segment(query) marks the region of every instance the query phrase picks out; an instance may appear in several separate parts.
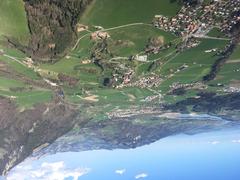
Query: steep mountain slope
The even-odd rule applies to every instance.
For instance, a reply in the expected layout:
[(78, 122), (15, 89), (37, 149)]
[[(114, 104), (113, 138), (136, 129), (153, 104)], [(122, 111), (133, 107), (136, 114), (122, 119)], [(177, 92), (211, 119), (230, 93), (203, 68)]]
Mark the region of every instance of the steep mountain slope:
[(25, 7), (27, 14), (29, 27), (31, 34), (31, 39), (27, 53), (31, 55), (34, 59), (38, 59), (48, 61), (55, 58), (60, 54), (64, 52), (72, 42), (76, 36), (75, 35), (75, 26), (77, 23), (79, 16), (83, 11), (85, 7), (89, 4), (91, 0), (67, 0), (63, 1), (53, 0), (25, 0)]

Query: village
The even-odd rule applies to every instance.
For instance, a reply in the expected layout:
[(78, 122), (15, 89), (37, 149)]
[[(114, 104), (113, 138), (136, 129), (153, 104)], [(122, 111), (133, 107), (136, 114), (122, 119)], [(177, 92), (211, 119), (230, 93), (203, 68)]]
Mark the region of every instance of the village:
[[(230, 47), (231, 47), (232, 41), (230, 41), (232, 28), (238, 23), (240, 22), (240, 14), (238, 13), (240, 9), (240, 1), (238, 0), (237, 1), (231, 0), (229, 1), (215, 0), (207, 4), (203, 4), (193, 7), (188, 4), (182, 7), (182, 8), (177, 15), (171, 18), (166, 17), (161, 15), (156, 15), (153, 21), (153, 25), (158, 28), (167, 31), (171, 32), (178, 36), (182, 37), (183, 42), (177, 49), (184, 50), (198, 46), (200, 42), (196, 38), (212, 38), (207, 35), (213, 28), (219, 28), (223, 34), (225, 34), (226, 38), (220, 37), (212, 37), (225, 40), (229, 40), (229, 44), (222, 50), (220, 51), (216, 48), (205, 50), (205, 53), (210, 53), (214, 52), (217, 54), (224, 54), (228, 52)], [(134, 72), (129, 72), (125, 74), (123, 83), (116, 88), (131, 87), (135, 86), (143, 88), (147, 87), (150, 88), (155, 86), (159, 86), (163, 80), (162, 77), (158, 77), (154, 76), (143, 78), (139, 78), (139, 80), (133, 82), (131, 81)], [(156, 43), (150, 43), (145, 50), (145, 54), (133, 56), (132, 59), (137, 61), (144, 62), (148, 62), (148, 53), (158, 54), (161, 50), (170, 48), (172, 45), (170, 44), (164, 45), (164, 40), (160, 38), (151, 40)], [(195, 83), (183, 85), (178, 83), (171, 86), (171, 91), (180, 88), (190, 88), (188, 87), (203, 89), (207, 88), (201, 83)], [(188, 64), (184, 64), (175, 71), (171, 73), (168, 78), (169, 78), (175, 74), (184, 70), (188, 68)], [(238, 92), (240, 88), (230, 88), (223, 91)]]
[[(227, 44), (224, 48), (218, 48), (214, 47), (202, 51), (207, 54), (216, 54), (213, 56), (224, 56), (231, 48), (233, 42), (230, 31), (240, 20), (240, 15), (237, 13), (240, 9), (240, 1), (228, 0), (230, 1), (214, 0), (207, 4), (202, 3), (196, 6), (191, 6), (189, 3), (182, 6), (175, 16), (170, 17), (162, 15), (155, 15), (153, 21), (148, 24), (151, 28), (158, 29), (174, 34), (174, 40), (168, 42), (165, 36), (161, 34), (154, 36), (149, 36), (141, 50), (137, 53), (126, 56), (115, 54), (109, 46), (114, 46), (118, 43), (124, 43), (124, 40), (119, 39), (115, 40), (112, 36), (112, 32), (99, 25), (86, 25), (79, 22), (76, 26), (76, 32), (82, 35), (77, 43), (84, 37), (88, 38), (92, 45), (89, 49), (89, 57), (85, 57), (77, 56), (77, 58), (82, 58), (77, 69), (83, 71), (85, 66), (89, 66), (86, 70), (86, 72), (101, 74), (102, 78), (98, 79), (101, 86), (109, 87), (121, 91), (128, 88), (134, 88), (147, 89), (153, 92), (153, 94), (142, 99), (143, 102), (154, 102), (158, 100), (162, 102), (163, 95), (168, 94), (173, 94), (181, 89), (188, 90), (194, 89), (205, 90), (208, 88), (201, 80), (183, 83), (176, 81), (172, 84), (168, 84), (168, 89), (165, 93), (158, 89), (162, 84), (172, 78), (189, 70), (194, 66), (198, 66), (201, 68), (206, 65), (194, 60), (190, 63), (180, 62), (177, 67), (167, 69), (167, 73), (163, 75), (161, 71), (150, 70), (152, 65), (160, 69), (169, 61), (179, 54), (189, 49), (196, 47), (201, 43), (202, 39), (213, 39), (226, 40)], [(60, 73), (54, 73), (54, 71), (48, 71), (36, 66), (34, 62), (31, 58), (25, 58), (22, 63), (44, 77), (44, 81), (53, 88), (60, 87), (66, 80), (69, 86), (73, 87), (78, 84), (79, 79)], [(222, 92), (239, 92), (239, 87), (226, 86), (222, 87)], [(215, 28), (221, 29), (222, 36), (208, 36), (208, 33)], [(140, 75), (136, 72), (136, 68), (141, 65), (148, 67), (147, 71)], [(172, 51), (164, 57), (159, 56), (162, 52), (168, 50)], [(74, 57), (70, 54), (65, 55), (66, 61), (70, 61)], [(49, 48), (54, 49), (56, 45), (50, 42)], [(91, 67), (94, 63), (101, 72)], [(157, 59), (151, 59), (151, 55), (156, 55)], [(166, 63), (164, 58), (172, 55), (176, 55), (171, 58), (166, 58)], [(4, 51), (0, 51), (0, 55), (4, 55)], [(61, 98), (66, 94), (60, 93)], [(118, 29), (119, 27), (109, 28), (112, 29)], [(50, 79), (55, 76), (57, 79)], [(122, 27), (127, 27), (130, 25), (125, 25)]]
[[(184, 37), (189, 37), (194, 36), (198, 37), (205, 36), (212, 28), (216, 27), (220, 28), (222, 32), (226, 33), (226, 35), (230, 35), (230, 32), (235, 24), (237, 24), (240, 20), (240, 14), (237, 13), (240, 9), (240, 0), (231, 0), (227, 1), (219, 0), (213, 0), (210, 4), (206, 5), (205, 4), (201, 4), (195, 7), (193, 7), (188, 4), (182, 7), (178, 14), (174, 17), (170, 18), (160, 15), (155, 15), (153, 22), (154, 26), (163, 30), (172, 32), (179, 36)], [(233, 17), (229, 16), (233, 14)]]

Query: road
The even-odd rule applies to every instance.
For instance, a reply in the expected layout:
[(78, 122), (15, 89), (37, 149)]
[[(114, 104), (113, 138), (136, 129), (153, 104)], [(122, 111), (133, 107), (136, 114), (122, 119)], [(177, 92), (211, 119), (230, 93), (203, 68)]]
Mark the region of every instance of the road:
[(26, 67), (27, 67), (27, 65), (19, 60), (15, 57), (5, 54), (1, 55), (3, 56), (13, 60), (22, 65)]
[(198, 38), (207, 39), (220, 40), (232, 40), (228, 38), (223, 38), (213, 37), (205, 35), (194, 35), (193, 33), (192, 37)]
[[(110, 28), (99, 30), (99, 32), (105, 31), (104, 32), (118, 29), (132, 26), (144, 25), (148, 25), (151, 26), (151, 24), (143, 23), (132, 23), (124, 25), (123, 25)], [(90, 35), (92, 32), (90, 32), (84, 35), (79, 38), (74, 46), (73, 45), (72, 51), (75, 50), (81, 40), (86, 37)]]
[(84, 38), (90, 35), (91, 33), (90, 32), (84, 35), (79, 38), (74, 46), (73, 45), (72, 51), (74, 51), (77, 47), (80, 41)]

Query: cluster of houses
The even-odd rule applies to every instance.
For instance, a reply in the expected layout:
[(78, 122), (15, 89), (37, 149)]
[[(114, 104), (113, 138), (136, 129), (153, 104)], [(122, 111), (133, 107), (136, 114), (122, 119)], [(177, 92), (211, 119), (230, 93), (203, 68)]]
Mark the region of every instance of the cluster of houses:
[(129, 77), (130, 76), (125, 76), (123, 83), (116, 88), (131, 87), (148, 88), (157, 87), (162, 83), (163, 79), (159, 76), (153, 74), (153, 75), (148, 76), (146, 77), (142, 77), (137, 80), (138, 81), (131, 82), (131, 76)]
[(240, 1), (238, 0), (214, 0), (210, 5), (204, 6), (203, 7), (205, 15), (201, 17), (200, 21), (206, 23), (206, 25), (211, 26), (216, 26), (220, 27), (223, 32), (227, 33), (231, 30), (234, 25), (240, 22)]
[(92, 40), (98, 40), (110, 38), (110, 36), (108, 32), (100, 31), (95, 31), (97, 32), (93, 32), (90, 37)]
[(130, 84), (131, 81), (134, 74), (134, 71), (130, 69), (128, 69), (128, 71), (122, 75), (115, 73), (117, 74), (113, 74), (113, 84), (114, 84), (116, 85), (112, 85), (116, 88), (122, 88), (126, 86), (124, 85)]
[(224, 18), (221, 26), (222, 30), (227, 31), (227, 32), (231, 30), (233, 26), (240, 22), (240, 0), (229, 0), (231, 1), (227, 1), (225, 6), (221, 7), (221, 11), (218, 11), (218, 17), (221, 16), (225, 17)]
[(131, 81), (132, 77), (134, 73), (133, 70), (132, 70), (128, 71), (128, 72), (124, 74), (123, 79), (123, 84), (129, 84)]
[(112, 75), (112, 84), (114, 88), (120, 89), (126, 87), (131, 87), (148, 88), (157, 87), (161, 84), (163, 80), (160, 76), (153, 74), (149, 75), (149, 76), (137, 78), (137, 80), (134, 79), (134, 71), (131, 69), (129, 69), (123, 74), (122, 75), (117, 73)]
[(156, 15), (154, 21), (154, 26), (163, 30), (172, 32), (178, 35), (183, 36), (188, 33), (196, 31), (198, 28), (198, 22), (191, 18), (195, 17), (194, 16), (192, 13), (192, 8), (188, 7), (183, 7), (177, 16), (170, 18), (160, 15)]
[(194, 7), (187, 5), (183, 6), (183, 7), (175, 17), (170, 18), (160, 15), (156, 15), (153, 22), (154, 26), (163, 30), (172, 32), (180, 36), (190, 36), (193, 34), (206, 34), (213, 27), (221, 27), (221, 31), (227, 32), (231, 29), (234, 24), (240, 22), (240, 13), (239, 15), (240, 7), (240, 0), (230, 0), (226, 1), (222, 0), (214, 0), (208, 5), (202, 4), (198, 6)]
[(156, 75), (150, 75), (152, 76), (143, 77), (139, 79), (140, 80), (133, 82), (135, 83), (130, 84), (130, 86), (135, 86), (143, 88), (148, 88), (157, 87), (161, 84), (163, 80), (160, 76)]

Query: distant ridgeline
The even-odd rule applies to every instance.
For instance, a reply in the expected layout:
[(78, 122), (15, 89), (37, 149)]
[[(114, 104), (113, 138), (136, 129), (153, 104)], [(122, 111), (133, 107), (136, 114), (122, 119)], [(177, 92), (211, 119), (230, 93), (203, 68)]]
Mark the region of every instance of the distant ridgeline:
[(77, 23), (79, 17), (85, 8), (91, 1), (91, 0), (36, 0), (23, 0), (25, 3), (25, 7), (27, 15), (29, 29), (31, 34), (31, 38), (28, 47), (21, 47), (23, 51), (24, 51), (35, 60), (47, 61), (55, 59), (60, 54), (62, 54), (73, 41), (76, 36), (75, 33), (75, 26)]

